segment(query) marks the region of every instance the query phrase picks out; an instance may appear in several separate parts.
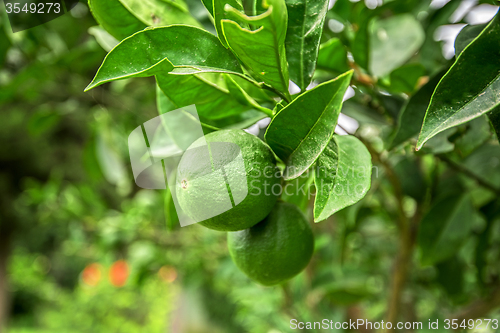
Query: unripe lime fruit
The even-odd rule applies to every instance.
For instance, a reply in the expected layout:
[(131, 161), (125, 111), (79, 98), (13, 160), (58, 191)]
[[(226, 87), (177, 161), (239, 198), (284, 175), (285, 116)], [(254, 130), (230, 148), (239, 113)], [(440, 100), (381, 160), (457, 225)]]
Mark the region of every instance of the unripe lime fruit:
[[(275, 163), (275, 159), (269, 147), (261, 140), (255, 136), (240, 130), (222, 130), (210, 133), (194, 142), (186, 151), (179, 162), (176, 181), (176, 193), (179, 204), (183, 211), (193, 220), (208, 228), (221, 231), (235, 231), (249, 228), (265, 218), (273, 208), (279, 195), (280, 189), (281, 174)], [(277, 185), (278, 189), (272, 189)]]
[(279, 202), (265, 219), (251, 228), (241, 231), (228, 233), (228, 246), (231, 257), (240, 270), (252, 279), (264, 285), (269, 286), (281, 283), (295, 276), (307, 266), (313, 254), (314, 240), (311, 228), (302, 212), (294, 205), (287, 203)]

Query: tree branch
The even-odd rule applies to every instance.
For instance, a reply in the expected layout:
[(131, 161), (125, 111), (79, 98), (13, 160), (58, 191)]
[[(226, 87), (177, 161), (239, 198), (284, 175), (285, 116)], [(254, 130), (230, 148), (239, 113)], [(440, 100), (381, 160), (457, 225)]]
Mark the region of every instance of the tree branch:
[(382, 159), (379, 153), (373, 148), (369, 142), (359, 138), (365, 145), (372, 156), (373, 161), (381, 164), (393, 188), (396, 198), (398, 207), (398, 225), (400, 233), (400, 237), (399, 252), (394, 264), (391, 281), (391, 291), (388, 302), (386, 317), (386, 321), (394, 324), (398, 318), (401, 306), (401, 297), (406, 283), (412, 260), (414, 245), (415, 245), (418, 226), (422, 216), (423, 208), (421, 203), (417, 204), (417, 209), (411, 221), (406, 216), (403, 204), (403, 194), (400, 182), (391, 165), (386, 160)]
[(445, 155), (441, 154), (440, 155), (436, 155), (437, 157), (448, 165), (452, 168), (461, 173), (474, 180), (480, 185), (485, 188), (488, 189), (498, 195), (500, 195), (500, 189), (497, 188), (482, 179), (475, 174), (471, 171), (463, 166), (455, 162)]
[(359, 136), (357, 136), (367, 148), (371, 155), (373, 160), (379, 164), (381, 164), (394, 191), (397, 201), (398, 218), (396, 222), (401, 230), (405, 229), (408, 221), (404, 211), (403, 202), (403, 194), (400, 182), (392, 167), (388, 162), (381, 158), (380, 154), (375, 150), (371, 144)]
[(386, 316), (386, 321), (390, 322), (394, 325), (398, 318), (401, 307), (401, 298), (408, 276), (412, 262), (413, 252), (415, 245), (418, 231), (418, 227), (423, 213), (423, 208), (421, 203), (418, 203), (416, 211), (408, 226), (402, 230), (400, 244), (399, 253), (394, 265), (392, 279), (391, 293), (389, 298)]
[(478, 300), (456, 314), (450, 317), (452, 319), (458, 319), (459, 324), (464, 320), (475, 319), (483, 317), (496, 308), (500, 307), (500, 287), (498, 287), (486, 298)]

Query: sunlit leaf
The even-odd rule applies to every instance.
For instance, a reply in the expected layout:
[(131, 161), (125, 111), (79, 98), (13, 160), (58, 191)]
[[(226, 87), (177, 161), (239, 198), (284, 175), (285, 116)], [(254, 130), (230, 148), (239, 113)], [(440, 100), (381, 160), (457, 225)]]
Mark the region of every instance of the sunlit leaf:
[(421, 128), (425, 114), (433, 93), (437, 85), (445, 73), (441, 72), (433, 77), (433, 78), (418, 90), (408, 101), (400, 112), (396, 129), (394, 133), (392, 142), (389, 148), (393, 148), (410, 139), (417, 136)]
[[(223, 19), (222, 24), (223, 31), (229, 46), (243, 63), (250, 69), (255, 77), (272, 87), (276, 89), (286, 96), (289, 96), (288, 91), (289, 77), (285, 49), (285, 40), (287, 28), (287, 12), (284, 0), (269, 0), (263, 4), (267, 9), (267, 11), (257, 16), (250, 17), (242, 13), (238, 10), (230, 6), (225, 6), (229, 16), (235, 20)], [(256, 30), (249, 30), (239, 25), (239, 22), (256, 27)]]
[(369, 34), (369, 27), (372, 17), (371, 15), (374, 14), (367, 8), (363, 8), (363, 11), (359, 15), (360, 18), (363, 18), (360, 23), (351, 48), (352, 53), (357, 65), (367, 70), (369, 66), (370, 51)]
[(287, 60), (289, 65), (289, 69), (290, 79), (294, 82), (304, 91), (311, 81), (316, 66), (316, 62), (325, 18), (328, 7), (328, 0), (287, 0), (286, 5), (288, 13), (288, 25), (285, 43)]
[[(222, 25), (222, 20), (230, 18), (228, 14), (225, 9), (226, 5), (230, 6), (234, 9), (242, 13), (243, 13), (243, 5), (241, 0), (213, 0), (212, 2), (213, 10), (212, 14), (214, 18), (217, 35), (222, 44), (227, 48), (229, 46), (224, 35)], [(248, 28), (248, 24), (244, 24), (242, 28)]]
[(314, 204), (314, 221), (318, 222), (326, 219), (338, 211), (346, 207), (354, 204), (363, 198), (369, 190), (371, 183), (371, 155), (367, 149), (360, 140), (353, 136), (344, 136), (334, 135), (332, 139), (327, 146), (318, 159), (314, 170), (315, 174), (316, 197)]
[(402, 14), (383, 19), (377, 19), (373, 21), (369, 29), (370, 35), (370, 50), (369, 69), (374, 76), (379, 77), (389, 74), (393, 70), (404, 64), (408, 59), (416, 53), (424, 41), (425, 34), (419, 22), (410, 14)]
[(349, 70), (349, 67), (347, 59), (347, 51), (345, 47), (342, 43), (338, 38), (333, 38), (325, 43), (320, 45), (319, 53), (317, 62), (317, 66), (319, 69), (323, 69), (341, 73)]
[(111, 51), (118, 43), (119, 45), (119, 41), (110, 34), (100, 26), (93, 26), (95, 27), (90, 27), (88, 30), (89, 34), (93, 35), (100, 46), (107, 52)]
[[(418, 0), (400, 0), (398, 1), (391, 1), (379, 6), (373, 10), (365, 6), (362, 2), (358, 3), (360, 10), (354, 7), (354, 11), (348, 6), (346, 1), (337, 1), (336, 4), (342, 4), (344, 9), (349, 18), (347, 23), (354, 20), (356, 23), (356, 33), (351, 48), (352, 54), (357, 65), (365, 69), (369, 69), (371, 65), (373, 56), (373, 29), (374, 21), (378, 20), (381, 17), (386, 17), (387, 12), (393, 15), (407, 13), (413, 10), (417, 10), (422, 1)], [(399, 65), (388, 71), (388, 72), (397, 67), (399, 67)], [(391, 20), (392, 16), (386, 19)]]
[(186, 4), (183, 0), (119, 0), (123, 5), (127, 9), (142, 22), (149, 26), (162, 26), (174, 24), (185, 24), (200, 27), (202, 27), (191, 15)]
[(309, 168), (318, 158), (329, 142), (336, 126), (342, 105), (343, 97), (352, 77), (352, 70), (332, 80), (325, 82), (303, 93), (279, 111), (270, 124), (265, 135), (266, 140), (273, 150), (287, 165), (284, 175), (285, 180), (293, 179), (299, 176)]
[(458, 57), (469, 44), (483, 31), (487, 24), (482, 24), (478, 25), (468, 25), (463, 28), (460, 32), (455, 40), (455, 55)]
[(462, 2), (454, 0), (449, 2), (441, 8), (433, 10), (429, 10), (429, 17), (424, 21), (426, 37), (421, 49), (418, 54), (418, 59), (430, 73), (440, 69), (448, 61), (444, 58), (442, 50), (442, 41), (436, 41), (435, 37), (438, 30), (441, 26), (449, 24), (451, 17), (456, 11)]
[(180, 74), (187, 74), (207, 72), (223, 72), (243, 75), (237, 60), (230, 51), (224, 48), (215, 36), (198, 28), (186, 26), (169, 26), (158, 28), (150, 28), (137, 33), (124, 40), (113, 49), (106, 57), (93, 80), (85, 90), (88, 90), (107, 82), (132, 77), (145, 77), (154, 75), (171, 73)]
[(291, 203), (297, 206), (305, 213), (307, 213), (311, 196), (312, 196), (312, 191), (311, 191), (314, 179), (312, 172), (302, 174), (300, 177), (286, 182), (283, 186), (284, 191), (283, 191), (281, 199), (284, 201)]
[(425, 142), (437, 134), (445, 130), (476, 118), (490, 111), (499, 104), (498, 91), (500, 87), (500, 59), (498, 55), (500, 51), (500, 18), (498, 14), (482, 32), (460, 55), (454, 64), (438, 85), (427, 110), (423, 125), (418, 140), (417, 149), (421, 149)]
[(89, 0), (88, 3), (93, 16), (100, 25), (109, 33), (118, 40), (121, 40), (147, 27), (147, 24), (141, 21), (127, 10), (119, 0)]
[(196, 105), (197, 111), (201, 119), (216, 119), (239, 114), (249, 109), (249, 107), (241, 103), (229, 93), (229, 91), (221, 87), (215, 83), (199, 75), (172, 75), (168, 74), (164, 75), (159, 74), (156, 77), (158, 85), (165, 95), (171, 101), (174, 110), (175, 109), (194, 104)]
[(209, 14), (213, 17), (214, 9), (213, 4), (213, 0), (202, 0), (202, 2), (204, 6), (207, 10)]

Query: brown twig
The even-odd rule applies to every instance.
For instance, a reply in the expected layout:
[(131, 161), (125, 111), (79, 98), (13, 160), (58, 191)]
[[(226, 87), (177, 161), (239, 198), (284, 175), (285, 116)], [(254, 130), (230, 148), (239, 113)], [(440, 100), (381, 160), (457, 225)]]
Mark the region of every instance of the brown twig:
[(372, 157), (372, 160), (379, 164), (383, 167), (388, 179), (392, 186), (396, 197), (397, 203), (398, 217), (397, 221), (398, 226), (401, 230), (405, 229), (408, 221), (406, 215), (404, 211), (403, 200), (403, 194), (400, 182), (391, 165), (385, 160), (381, 157), (379, 153), (375, 150), (371, 144), (359, 136), (357, 136), (363, 143), (366, 146)]
[(394, 324), (397, 320), (401, 306), (401, 298), (409, 273), (412, 261), (413, 252), (416, 241), (418, 231), (418, 227), (423, 213), (423, 209), (422, 204), (418, 203), (416, 212), (405, 229), (401, 231), (400, 249), (394, 265), (391, 284), (391, 289), (386, 316), (386, 321)]
[(489, 190), (498, 195), (500, 195), (500, 189), (499, 189), (485, 181), (468, 169), (452, 160), (448, 157), (446, 155), (440, 154), (441, 155), (436, 155), (438, 158), (457, 171), (463, 174), (477, 182), (479, 185)]
[(281, 284), (281, 287), (283, 292), (284, 298), (283, 306), (283, 310), (289, 317), (294, 319), (298, 319), (298, 315), (297, 314), (294, 310), (294, 305), (293, 296), (289, 286), (288, 282), (284, 282), (286, 283)]
[(389, 297), (386, 315), (386, 322), (390, 322), (394, 324), (398, 317), (400, 311), (402, 294), (408, 278), (408, 274), (411, 266), (412, 258), (418, 230), (418, 226), (422, 216), (423, 210), (423, 205), (418, 203), (416, 211), (411, 220), (407, 218), (404, 210), (403, 201), (403, 194), (400, 182), (391, 165), (381, 157), (379, 153), (372, 147), (370, 143), (360, 138), (365, 145), (372, 156), (374, 161), (382, 165), (389, 181), (393, 188), (397, 202), (398, 216), (397, 222), (400, 233), (400, 238), (399, 251), (393, 267), (391, 282), (391, 291)]
[(457, 320), (460, 324), (464, 320), (475, 319), (480, 318), (486, 315), (493, 310), (500, 307), (500, 287), (497, 287), (487, 298), (481, 299), (476, 301), (467, 307), (449, 318), (454, 319), (459, 319)]

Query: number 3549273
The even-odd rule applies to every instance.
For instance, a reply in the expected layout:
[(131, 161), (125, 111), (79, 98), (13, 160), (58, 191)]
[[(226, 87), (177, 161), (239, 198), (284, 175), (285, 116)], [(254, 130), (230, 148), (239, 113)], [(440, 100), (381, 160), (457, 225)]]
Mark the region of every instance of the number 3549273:
[(474, 320), (474, 319), (465, 320), (465, 319), (460, 322), (456, 319), (446, 319), (444, 322), (444, 329), (453, 329), (455, 330), (460, 328), (467, 329), (485, 330), (489, 328), (496, 330), (499, 326), (498, 319), (478, 319)]
[(34, 14), (35, 13), (39, 14), (52, 13), (56, 13), (56, 14), (61, 12), (61, 3), (29, 3), (31, 4), (25, 3), (11, 3), (5, 2), (7, 14), (14, 13), (16, 14), (21, 13), (30, 13)]

